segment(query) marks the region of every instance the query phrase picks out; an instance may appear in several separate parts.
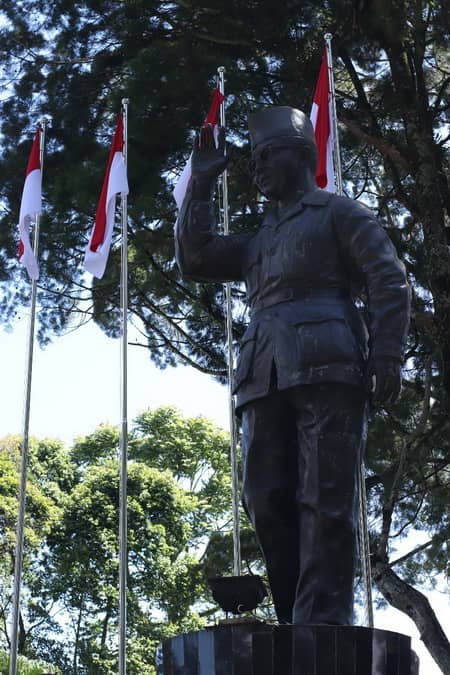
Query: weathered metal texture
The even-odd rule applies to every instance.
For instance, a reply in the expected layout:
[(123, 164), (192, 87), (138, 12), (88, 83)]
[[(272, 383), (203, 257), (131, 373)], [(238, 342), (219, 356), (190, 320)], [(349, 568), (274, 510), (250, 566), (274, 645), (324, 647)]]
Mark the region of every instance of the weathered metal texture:
[(164, 641), (160, 647), (157, 668), (158, 675), (418, 675), (418, 659), (411, 649), (409, 637), (389, 631), (361, 627), (331, 626), (268, 625), (263, 623), (220, 625), (197, 632), (188, 633)]

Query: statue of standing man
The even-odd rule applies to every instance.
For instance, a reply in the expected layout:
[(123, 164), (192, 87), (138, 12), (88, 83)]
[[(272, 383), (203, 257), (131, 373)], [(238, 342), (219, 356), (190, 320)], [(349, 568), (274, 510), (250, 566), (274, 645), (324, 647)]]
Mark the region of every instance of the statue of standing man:
[[(192, 156), (192, 177), (179, 217), (176, 239), (177, 260), (183, 276), (200, 281), (245, 281), (251, 321), (242, 339), (234, 383), (237, 411), (242, 421), (243, 505), (254, 527), (264, 557), (278, 620), (282, 623), (352, 625), (358, 500), (358, 472), (364, 449), (368, 403), (387, 404), (397, 399), (401, 386), (401, 368), (409, 320), (410, 292), (404, 269), (388, 236), (369, 209), (350, 199), (318, 189), (315, 183), (317, 152), (312, 124), (301, 111), (284, 106), (265, 108), (248, 116), (255, 181), (260, 191), (273, 203), (257, 233), (222, 236), (215, 232), (213, 194), (216, 180), (226, 165), (223, 129), (216, 147), (211, 127), (202, 128)], [(355, 298), (364, 290), (367, 298), (367, 326), (355, 304)]]

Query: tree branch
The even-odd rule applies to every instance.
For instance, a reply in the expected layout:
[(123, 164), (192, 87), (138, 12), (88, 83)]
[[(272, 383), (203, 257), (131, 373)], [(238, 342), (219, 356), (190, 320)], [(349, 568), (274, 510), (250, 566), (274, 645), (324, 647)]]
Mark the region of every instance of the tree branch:
[(364, 141), (378, 150), (384, 156), (388, 158), (409, 172), (410, 170), (409, 162), (402, 155), (399, 150), (379, 137), (377, 137), (362, 130), (362, 128), (353, 120), (352, 120), (341, 113), (339, 116), (339, 121), (346, 125), (353, 134), (359, 139)]
[(402, 563), (419, 553), (428, 548), (433, 544), (433, 539), (432, 539), (410, 551), (399, 558), (389, 563), (391, 567)]
[(443, 673), (450, 673), (450, 644), (427, 598), (413, 587), (404, 581), (394, 572), (389, 564), (377, 558), (372, 564), (372, 576), (378, 588), (389, 604), (409, 616), (418, 628), (421, 639)]

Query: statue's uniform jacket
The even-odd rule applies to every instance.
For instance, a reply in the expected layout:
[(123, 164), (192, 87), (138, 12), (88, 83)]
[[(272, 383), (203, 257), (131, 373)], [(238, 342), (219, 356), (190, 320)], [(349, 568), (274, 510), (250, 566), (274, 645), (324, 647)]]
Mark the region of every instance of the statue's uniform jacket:
[[(268, 395), (275, 366), (277, 390), (282, 390), (300, 384), (334, 382), (365, 387), (365, 363), (369, 354), (377, 358), (390, 357), (402, 361), (408, 325), (410, 292), (403, 266), (390, 239), (369, 209), (355, 201), (317, 189), (304, 195), (298, 202), (282, 211), (275, 209), (268, 211), (257, 233), (222, 236), (215, 232), (214, 205), (210, 202), (193, 200), (189, 189), (177, 223), (176, 244), (178, 265), (184, 275), (199, 281), (224, 280), (245, 280), (252, 319), (241, 341), (240, 354), (234, 380), (238, 410), (248, 402)], [(353, 299), (362, 291), (367, 295), (366, 322)]]

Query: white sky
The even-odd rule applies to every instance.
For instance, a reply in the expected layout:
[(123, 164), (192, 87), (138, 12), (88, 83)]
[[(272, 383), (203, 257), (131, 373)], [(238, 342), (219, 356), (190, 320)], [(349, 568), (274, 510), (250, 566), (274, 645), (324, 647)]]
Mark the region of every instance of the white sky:
[[(94, 324), (90, 323), (57, 339), (44, 350), (35, 345), (33, 368), (30, 434), (42, 437), (57, 437), (70, 444), (75, 437), (89, 434), (101, 423), (120, 424), (120, 341), (107, 338)], [(191, 368), (182, 368), (159, 370), (152, 365), (146, 349), (131, 346), (128, 351), (128, 417), (130, 422), (140, 411), (162, 405), (175, 405), (187, 416), (202, 415), (212, 419), (221, 427), (228, 428), (228, 412), (226, 388)], [(0, 370), (3, 385), (0, 391), (0, 437), (22, 431), (27, 331), (27, 319), (24, 314), (10, 334), (0, 329)], [(423, 647), (414, 624), (404, 614), (393, 609), (375, 613), (375, 626), (411, 635), (413, 639), (413, 647), (420, 657), (420, 675), (441, 675), (441, 672)], [(446, 631), (450, 633), (450, 613), (448, 609), (448, 595), (438, 592), (429, 593), (430, 601)]]
[[(30, 426), (30, 435), (57, 437), (70, 444), (75, 437), (90, 433), (101, 423), (120, 424), (120, 341), (108, 338), (91, 322), (55, 340), (43, 350), (36, 344), (34, 348)], [(151, 364), (147, 349), (131, 345), (128, 350), (128, 413), (129, 423), (142, 410), (163, 405), (176, 405), (187, 416), (201, 415), (214, 419), (218, 425), (228, 428), (228, 414), (226, 388), (190, 367), (160, 370)], [(12, 333), (0, 332), (0, 369), (4, 385), (0, 394), (0, 437), (8, 433), (20, 433), (22, 429), (25, 373), (25, 356), (27, 345), (28, 320), (25, 315), (16, 325)]]

